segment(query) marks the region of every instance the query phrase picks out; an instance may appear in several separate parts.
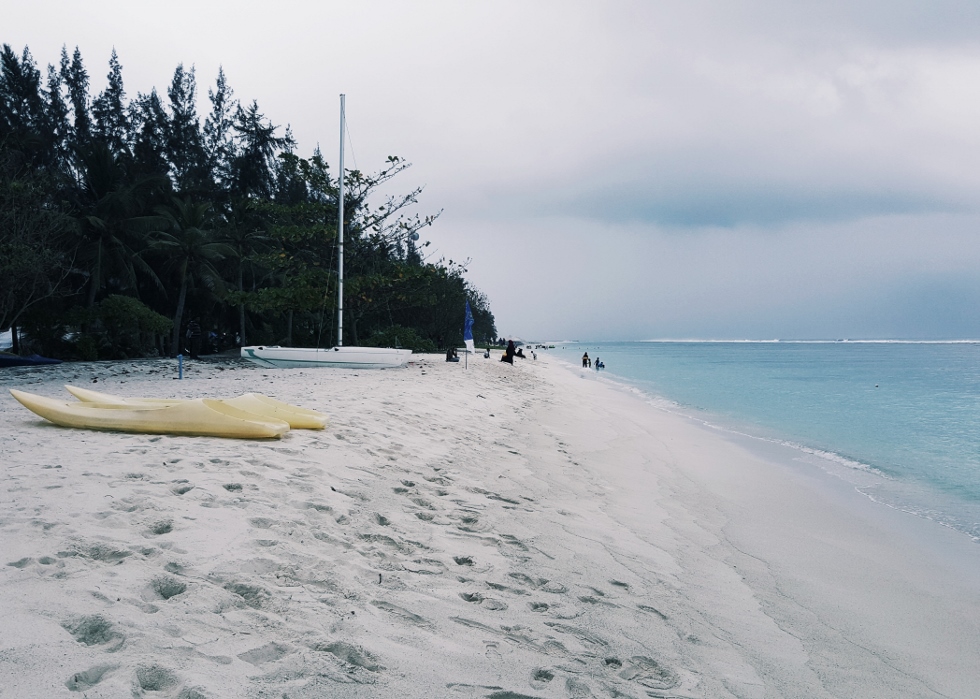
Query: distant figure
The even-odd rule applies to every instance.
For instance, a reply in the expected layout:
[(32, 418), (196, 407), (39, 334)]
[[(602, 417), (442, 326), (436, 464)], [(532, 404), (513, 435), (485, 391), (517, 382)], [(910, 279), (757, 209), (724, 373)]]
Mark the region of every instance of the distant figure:
[(486, 350), (483, 356), (484, 356), (485, 359), (489, 359), (490, 357), (490, 348), (491, 347), (487, 346)]
[(590, 359), (587, 352), (585, 352), (582, 358), (582, 367), (585, 368), (590, 367), (591, 365)]
[(447, 349), (446, 358), (446, 362), (458, 362), (459, 359), (456, 348), (452, 347)]
[(189, 341), (190, 349), (190, 357), (196, 360), (199, 356), (201, 344), (202, 331), (198, 320), (194, 317), (188, 324), (186, 333), (186, 337)]
[(535, 361), (537, 358), (536, 353), (532, 350), (532, 357)]
[(516, 349), (513, 341), (508, 341), (507, 346), (503, 355), (501, 358), (501, 361), (513, 364), (514, 357), (516, 353)]
[(599, 357), (597, 356), (594, 363), (595, 370), (598, 372), (601, 368), (601, 361)]
[(521, 347), (516, 350), (515, 356), (518, 357), (522, 358), (526, 358)]

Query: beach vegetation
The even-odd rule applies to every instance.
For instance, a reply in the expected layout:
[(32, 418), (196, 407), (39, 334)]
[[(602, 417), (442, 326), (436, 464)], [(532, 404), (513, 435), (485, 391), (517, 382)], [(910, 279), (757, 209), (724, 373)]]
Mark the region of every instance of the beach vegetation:
[[(178, 64), (166, 90), (126, 95), (121, 58), (112, 51), (103, 89), (95, 95), (80, 51), (63, 49), (59, 61), (42, 72), (27, 47), (20, 54), (4, 43), (0, 57), (0, 328), (19, 327), (29, 350), (64, 358), (111, 358), (181, 352), (188, 320), (199, 319), (209, 350), (229, 349), (237, 344), (336, 345), (338, 174), (318, 150), (302, 158), (289, 128), (276, 125), (255, 102), (239, 102), (222, 67), (205, 100), (199, 98), (196, 70)], [(426, 351), (462, 344), (463, 310), (468, 299), (474, 316), (474, 338), (481, 345), (497, 336), (489, 300), (466, 279), (466, 264), (432, 257), (422, 234), (442, 213), (418, 214), (421, 186), (393, 195), (392, 180), (405, 177), (411, 163), (391, 155), (373, 171), (350, 169), (345, 172), (345, 313), (344, 344), (395, 345)]]

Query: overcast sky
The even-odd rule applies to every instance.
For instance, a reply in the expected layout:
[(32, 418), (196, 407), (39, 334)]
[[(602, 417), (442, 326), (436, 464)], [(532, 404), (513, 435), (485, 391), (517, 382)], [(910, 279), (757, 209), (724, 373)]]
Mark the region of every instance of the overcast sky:
[(30, 49), (40, 65), (57, 62), (62, 45), (81, 48), (96, 93), (104, 87), (110, 50), (117, 49), (128, 95), (166, 88), (178, 63), (196, 67), (203, 112), (220, 64), (241, 101), (255, 100), (274, 124), (290, 124), (304, 157), (319, 143), (332, 163), (338, 146), (338, 94), (344, 92), (356, 166), (378, 170), (387, 154), (400, 155), (415, 165), (396, 182), (403, 191), (424, 184), (419, 213), (445, 212), (423, 235), (439, 257), (470, 261), (468, 278), (488, 295), (501, 334), (543, 339), (758, 338), (980, 338), (980, 3), (973, 1), (833, 0), (754, 2), (641, 1), (393, 2), (212, 2), (0, 1), (0, 42)]

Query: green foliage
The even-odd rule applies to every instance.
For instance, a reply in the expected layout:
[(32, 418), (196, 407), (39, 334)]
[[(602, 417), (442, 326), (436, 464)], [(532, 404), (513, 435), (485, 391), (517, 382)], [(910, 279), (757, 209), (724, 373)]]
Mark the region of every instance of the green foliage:
[(426, 353), (437, 352), (437, 347), (431, 340), (421, 337), (415, 329), (398, 326), (392, 326), (375, 332), (364, 344), (371, 347), (389, 347), (410, 349), (414, 352)]
[[(297, 156), (291, 132), (273, 125), (254, 101), (242, 107), (221, 70), (208, 96), (212, 107), (202, 121), (197, 111), (195, 70), (178, 66), (162, 100), (155, 89), (126, 101), (120, 57), (111, 53), (106, 88), (94, 98), (80, 52), (63, 50), (58, 66), (48, 66), (46, 83), (28, 50), (18, 54), (5, 45), (0, 50), (0, 327), (16, 323), (32, 347), (50, 356), (108, 358), (179, 350), (187, 317), (233, 341), (336, 345), (338, 178), (317, 149), (308, 159)], [(344, 211), (344, 344), (399, 344), (424, 351), (461, 343), (465, 300), (473, 305), (475, 339), (481, 343), (497, 334), (487, 299), (465, 280), (465, 264), (427, 260), (418, 234), (440, 216), (413, 213), (422, 188), (391, 196), (389, 181), (411, 167), (404, 159), (390, 155), (376, 172), (346, 171)], [(171, 318), (169, 339), (160, 319)]]
[(72, 261), (72, 251), (58, 246), (57, 239), (70, 227), (71, 221), (59, 207), (50, 204), (47, 193), (52, 184), (44, 175), (17, 166), (17, 154), (0, 150), (0, 330), (18, 322), (23, 313), (36, 304), (66, 291), (65, 279)]
[(156, 352), (157, 338), (167, 334), (174, 324), (171, 320), (153, 311), (140, 301), (132, 297), (112, 294), (92, 309), (76, 309), (73, 315), (79, 327), (86, 328), (76, 336), (74, 343), (80, 357), (87, 360), (102, 359), (118, 359), (145, 356)]
[(99, 318), (107, 334), (113, 341), (114, 345), (121, 346), (128, 341), (133, 347), (156, 335), (163, 335), (170, 331), (173, 325), (171, 320), (152, 310), (135, 298), (121, 295), (110, 295), (99, 304)]

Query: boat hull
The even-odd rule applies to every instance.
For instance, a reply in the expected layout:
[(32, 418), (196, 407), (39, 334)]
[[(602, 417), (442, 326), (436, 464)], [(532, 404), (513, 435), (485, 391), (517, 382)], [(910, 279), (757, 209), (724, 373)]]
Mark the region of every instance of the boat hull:
[(258, 346), (241, 347), (241, 357), (261, 365), (272, 368), (328, 368), (375, 369), (393, 368), (403, 366), (411, 356), (411, 350), (386, 348), (363, 347), (303, 348)]
[(61, 360), (43, 357), (35, 354), (27, 357), (23, 357), (15, 355), (0, 352), (0, 368), (9, 367), (32, 366), (40, 366), (58, 364), (62, 363)]

